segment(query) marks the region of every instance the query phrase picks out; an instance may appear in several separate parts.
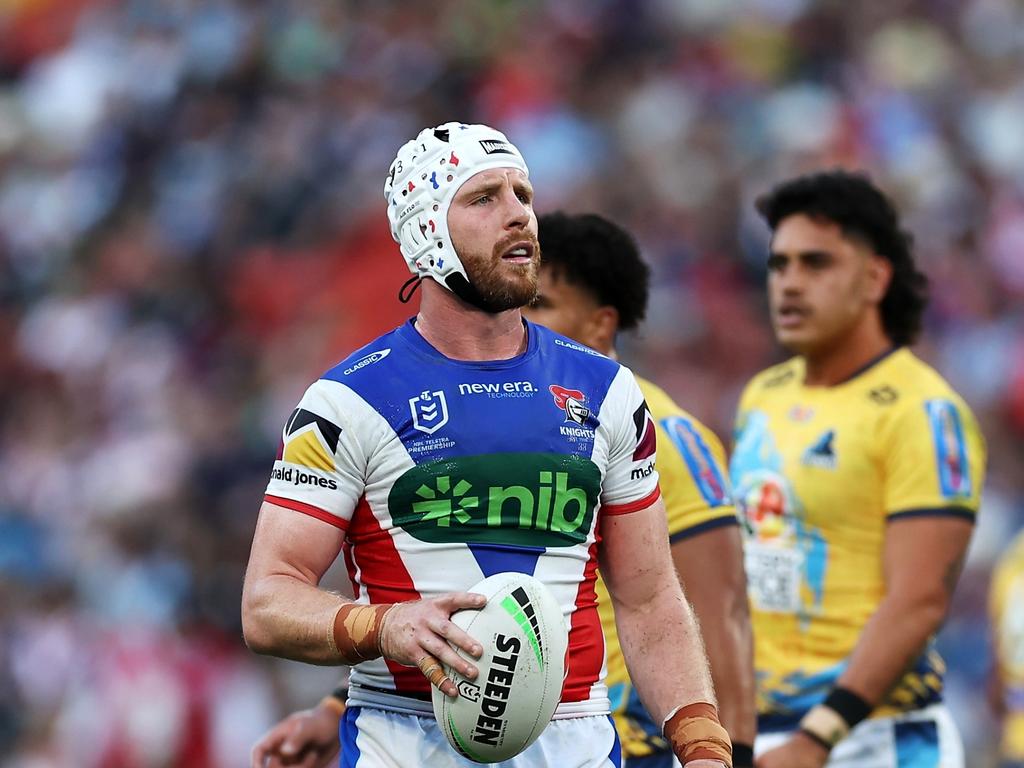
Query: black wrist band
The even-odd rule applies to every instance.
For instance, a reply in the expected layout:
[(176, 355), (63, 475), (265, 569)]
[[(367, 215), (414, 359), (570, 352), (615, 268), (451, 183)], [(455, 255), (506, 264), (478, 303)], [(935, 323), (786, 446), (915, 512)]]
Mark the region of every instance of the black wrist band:
[(753, 768), (754, 764), (753, 759), (753, 749), (752, 745), (742, 743), (732, 742), (732, 754), (733, 768)]
[(799, 728), (799, 732), (819, 745), (828, 752), (831, 752), (832, 746), (827, 742), (816, 734), (804, 728)]
[(837, 713), (848, 725), (851, 729), (860, 722), (869, 716), (872, 710), (872, 706), (860, 696), (846, 688), (838, 687), (833, 688), (823, 703)]
[(348, 690), (347, 686), (340, 685), (332, 691), (331, 696), (336, 699), (344, 703), (348, 702), (347, 701)]

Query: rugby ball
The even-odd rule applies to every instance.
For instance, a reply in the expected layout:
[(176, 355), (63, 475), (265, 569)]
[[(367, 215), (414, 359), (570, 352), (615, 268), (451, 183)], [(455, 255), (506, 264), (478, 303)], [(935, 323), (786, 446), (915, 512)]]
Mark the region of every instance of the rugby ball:
[(462, 756), (479, 763), (499, 762), (514, 757), (535, 741), (549, 722), (559, 701), (566, 671), (565, 664), (568, 641), (568, 627), (558, 602), (545, 585), (534, 577), (519, 573), (508, 572), (490, 576), (467, 590), (485, 595), (488, 601), (483, 608), (457, 611), (450, 620), (480, 643), (484, 653), (478, 660), (459, 650), (459, 654), (473, 663), (480, 671), (476, 680), (469, 680), (445, 664), (445, 672), (458, 688), (459, 696), (453, 699), (432, 686), (432, 700), (435, 716), (450, 744)]

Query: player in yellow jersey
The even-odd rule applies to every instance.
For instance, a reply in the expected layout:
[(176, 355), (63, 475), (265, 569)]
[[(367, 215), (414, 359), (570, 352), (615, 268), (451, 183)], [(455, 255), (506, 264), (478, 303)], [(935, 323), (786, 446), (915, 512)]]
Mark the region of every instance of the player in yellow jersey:
[[(695, 418), (677, 406), (664, 391), (644, 379), (636, 377), (657, 425), (658, 471), (667, 513), (674, 562), (699, 620), (712, 669), (721, 720), (733, 739), (733, 766), (752, 766), (752, 745), (756, 732), (751, 640), (739, 528), (728, 486), (723, 447), (717, 437)], [(617, 331), (635, 328), (643, 318), (647, 304), (649, 272), (631, 235), (600, 216), (553, 213), (538, 218), (542, 260), (537, 301), (523, 311), (527, 318), (609, 355), (614, 355)], [(661, 724), (652, 721), (631, 685), (619, 645), (611, 603), (600, 579), (597, 586), (606, 646), (607, 683), (626, 768), (667, 768), (673, 765), (673, 754), (661, 732)], [(269, 732), (254, 748), (253, 767), (299, 765), (308, 768), (326, 766), (338, 749), (337, 722), (345, 691), (338, 690), (314, 709), (292, 714)]]
[(985, 446), (972, 413), (945, 381), (908, 349), (918, 333), (926, 298), (926, 279), (914, 266), (910, 237), (902, 231), (893, 205), (864, 175), (833, 171), (786, 181), (757, 202), (759, 210), (773, 231), (768, 259), (768, 292), (772, 323), (779, 342), (797, 356), (754, 377), (741, 397), (731, 469), (734, 491), (748, 533), (745, 551), (754, 630), (759, 706), (758, 767), (771, 768), (963, 768), (961, 740), (941, 700), (943, 664), (930, 644), (945, 616), (972, 531), (984, 474)]
[(993, 575), (990, 597), (990, 610), (995, 653), (996, 704), (1002, 717), (1001, 768), (1024, 768), (1024, 532), (1018, 534), (999, 561)]
[[(654, 384), (638, 376), (637, 380), (657, 425), (658, 470), (667, 512), (674, 562), (702, 628), (717, 695), (721, 721), (732, 737), (734, 766), (750, 765), (750, 747), (756, 733), (750, 627), (743, 580), (741, 539), (728, 485), (723, 447), (717, 437)], [(635, 328), (643, 318), (647, 304), (649, 272), (631, 235), (601, 216), (554, 213), (538, 217), (542, 259), (538, 297), (524, 312), (527, 318), (613, 357), (617, 332)], [(606, 590), (598, 580), (599, 609), (606, 639), (607, 681), (626, 768), (659, 768), (672, 765), (672, 754), (661, 733), (661, 724), (652, 722), (631, 685), (618, 641), (613, 612)]]

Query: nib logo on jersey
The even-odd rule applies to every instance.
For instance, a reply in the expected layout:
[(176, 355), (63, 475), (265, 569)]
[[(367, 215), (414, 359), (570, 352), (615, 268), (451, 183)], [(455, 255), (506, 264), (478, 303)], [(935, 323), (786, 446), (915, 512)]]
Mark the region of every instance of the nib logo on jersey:
[(393, 523), (421, 541), (504, 544), (532, 547), (566, 547), (585, 542), (590, 533), (600, 490), (600, 470), (590, 459), (570, 455), (539, 453), (508, 453), (486, 455), (453, 457), (418, 465), (408, 470), (393, 486), (387, 502)]
[(276, 466), (272, 472), (272, 478), (302, 486), (313, 486), (334, 490), (338, 488), (336, 480), (301, 468), (327, 473), (333, 472), (336, 468), (334, 459), (342, 429), (319, 415), (298, 407), (292, 414), (285, 427), (285, 435), (280, 457), (282, 463), (297, 466)]

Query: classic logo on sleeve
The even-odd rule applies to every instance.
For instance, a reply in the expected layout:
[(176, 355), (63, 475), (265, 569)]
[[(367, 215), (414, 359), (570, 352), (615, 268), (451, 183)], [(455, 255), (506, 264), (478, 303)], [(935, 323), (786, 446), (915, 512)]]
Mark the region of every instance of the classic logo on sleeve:
[(936, 457), (938, 474), (941, 493), (946, 498), (965, 498), (971, 495), (971, 481), (962, 421), (959, 412), (954, 404), (947, 400), (929, 400), (924, 403), (930, 425)]
[(390, 354), (390, 348), (386, 348), (371, 353), (361, 358), (344, 369), (343, 373), (348, 376), (365, 367), (371, 365), (384, 359)]
[(692, 478), (705, 501), (712, 508), (726, 505), (732, 502), (727, 482), (721, 469), (706, 441), (690, 420), (679, 416), (671, 416), (661, 420), (661, 425), (686, 464)]

